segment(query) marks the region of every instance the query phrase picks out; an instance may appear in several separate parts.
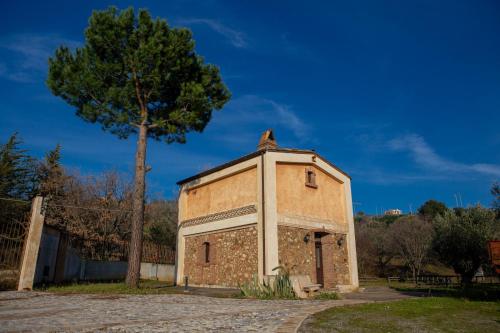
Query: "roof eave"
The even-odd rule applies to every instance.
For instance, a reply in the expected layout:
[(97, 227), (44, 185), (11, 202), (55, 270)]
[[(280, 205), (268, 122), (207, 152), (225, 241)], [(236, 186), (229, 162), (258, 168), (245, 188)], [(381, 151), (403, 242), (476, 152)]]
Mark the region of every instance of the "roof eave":
[(179, 186), (208, 175), (226, 168), (240, 163), (255, 157), (263, 154), (269, 151), (270, 152), (297, 153), (295, 154), (314, 154), (320, 158), (332, 167), (350, 179), (351, 179), (350, 175), (345, 172), (338, 167), (334, 164), (329, 161), (315, 151), (311, 150), (292, 149), (280, 148), (270, 148), (259, 150), (254, 152), (243, 156), (239, 158), (220, 165), (187, 178), (181, 180), (176, 183)]

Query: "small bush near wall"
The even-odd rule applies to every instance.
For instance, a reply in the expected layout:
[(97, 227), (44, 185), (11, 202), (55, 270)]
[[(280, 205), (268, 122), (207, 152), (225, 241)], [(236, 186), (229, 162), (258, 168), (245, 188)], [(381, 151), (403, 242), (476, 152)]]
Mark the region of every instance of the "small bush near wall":
[(240, 287), (241, 292), (244, 297), (264, 299), (295, 299), (297, 298), (293, 288), (288, 270), (281, 266), (279, 266), (272, 270), (278, 270), (278, 274), (273, 279), (266, 283), (265, 280), (262, 284), (255, 274), (251, 282), (246, 283)]

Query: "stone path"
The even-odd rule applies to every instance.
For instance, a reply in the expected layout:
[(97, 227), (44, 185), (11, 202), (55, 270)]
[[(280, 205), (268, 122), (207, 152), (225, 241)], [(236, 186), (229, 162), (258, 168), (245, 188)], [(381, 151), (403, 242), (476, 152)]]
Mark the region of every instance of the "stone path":
[(393, 289), (391, 289), (385, 286), (374, 286), (366, 288), (363, 292), (345, 294), (344, 297), (346, 299), (357, 300), (376, 301), (391, 301), (403, 299), (411, 297), (418, 297), (425, 296), (425, 292), (399, 292)]
[(347, 299), (336, 301), (318, 301), (310, 300), (294, 301), (276, 300), (270, 301), (218, 298), (199, 296), (181, 295), (67, 295), (36, 292), (0, 292), (0, 331), (11, 332), (31, 331), (42, 332), (93, 332), (97, 331), (114, 332), (287, 332), (293, 332), (308, 315), (330, 307), (371, 302), (369, 299)]

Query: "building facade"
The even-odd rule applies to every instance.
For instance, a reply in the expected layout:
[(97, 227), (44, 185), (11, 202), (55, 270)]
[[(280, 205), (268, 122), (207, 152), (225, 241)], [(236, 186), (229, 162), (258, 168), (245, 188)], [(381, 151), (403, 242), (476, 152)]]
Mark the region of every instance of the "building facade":
[(399, 209), (389, 209), (384, 212), (384, 216), (385, 215), (397, 216), (402, 215), (402, 211)]
[(313, 151), (277, 148), (272, 131), (268, 130), (263, 134), (256, 152), (186, 179), (179, 182), (179, 216), (176, 269), (177, 283), (182, 285), (186, 276), (192, 286), (236, 287), (256, 277), (262, 280), (264, 276), (277, 274), (275, 268), (281, 265), (289, 269), (292, 275), (309, 275), (312, 282), (321, 284), (326, 288), (341, 287), (354, 290), (358, 285), (357, 267), (350, 180), (348, 175)]

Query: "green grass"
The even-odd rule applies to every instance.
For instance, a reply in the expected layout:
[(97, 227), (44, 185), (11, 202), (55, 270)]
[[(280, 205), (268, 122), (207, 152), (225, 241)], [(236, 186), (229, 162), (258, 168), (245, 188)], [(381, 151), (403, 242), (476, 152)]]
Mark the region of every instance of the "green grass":
[(494, 301), (500, 301), (500, 284), (478, 283), (468, 287), (463, 287), (459, 285), (443, 286), (422, 284), (416, 285), (411, 282), (406, 282), (392, 281), (388, 283), (387, 279), (381, 279), (360, 282), (360, 287), (370, 288), (377, 287), (389, 287), (401, 292), (417, 292), (424, 293), (428, 296), (446, 296), (460, 298), (465, 298), (471, 300)]
[(437, 286), (403, 286), (405, 285), (394, 286), (393, 288), (401, 292), (423, 292), (430, 296), (445, 296), (458, 298), (462, 298), (470, 300), (491, 301), (500, 301), (500, 285), (496, 284), (475, 284), (475, 285), (466, 287), (458, 286), (443, 287)]
[[(128, 288), (124, 282), (83, 283), (41, 287), (37, 288), (35, 290), (61, 294), (101, 294), (106, 295), (133, 294), (140, 295), (163, 294), (186, 294), (182, 286), (176, 287), (171, 283), (151, 280), (141, 280), (139, 288), (135, 289)], [(212, 297), (229, 298), (236, 298), (240, 296), (237, 290), (210, 288), (199, 288), (189, 287), (188, 295), (199, 295)]]
[(360, 281), (360, 287), (389, 287), (393, 288), (406, 287), (411, 287), (415, 286), (414, 283), (409, 282), (391, 281), (390, 284), (386, 278), (379, 278), (377, 279), (365, 281)]
[(482, 302), (446, 297), (429, 297), (384, 303), (374, 303), (361, 305), (332, 308), (309, 317), (300, 328), (299, 332), (472, 332), (500, 332), (500, 302)]
[(168, 294), (175, 293), (177, 288), (173, 287), (172, 283), (149, 280), (145, 280), (140, 282), (139, 288), (135, 289), (128, 288), (124, 282), (110, 283), (83, 283), (44, 287), (38, 288), (38, 290), (56, 293), (77, 294)]

